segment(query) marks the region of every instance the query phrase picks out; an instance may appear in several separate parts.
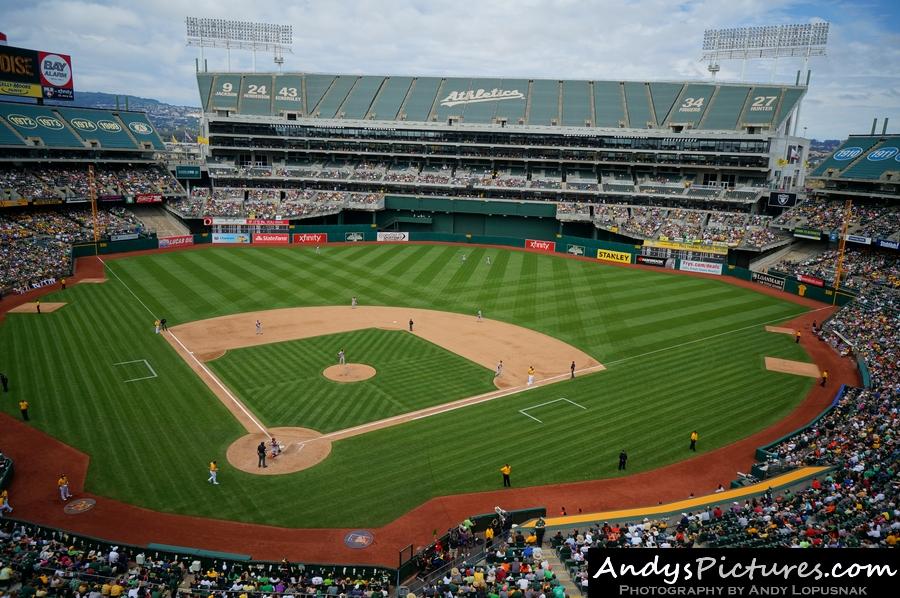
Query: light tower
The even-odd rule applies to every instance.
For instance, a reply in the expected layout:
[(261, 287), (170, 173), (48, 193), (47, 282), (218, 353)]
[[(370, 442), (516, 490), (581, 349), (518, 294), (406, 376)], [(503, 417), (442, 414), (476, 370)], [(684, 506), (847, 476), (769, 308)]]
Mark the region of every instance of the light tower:
[(272, 52), (273, 60), (280, 70), (284, 63), (284, 52), (292, 53), (292, 26), (208, 18), (186, 17), (186, 42), (188, 46), (199, 46), (201, 51), (201, 64), (204, 57), (204, 48), (225, 48), (227, 57), (227, 70), (231, 71), (230, 54), (232, 49), (251, 51), (253, 56), (253, 71), (256, 71), (256, 55), (258, 51)]

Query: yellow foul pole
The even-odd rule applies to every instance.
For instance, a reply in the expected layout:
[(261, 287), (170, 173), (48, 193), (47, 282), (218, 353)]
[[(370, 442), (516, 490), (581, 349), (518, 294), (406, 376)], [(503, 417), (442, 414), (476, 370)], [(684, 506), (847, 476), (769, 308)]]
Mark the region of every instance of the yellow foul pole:
[(843, 262), (846, 245), (846, 240), (847, 232), (852, 212), (852, 200), (848, 199), (845, 203), (844, 213), (839, 241), (838, 253), (833, 286), (833, 305), (835, 305), (838, 291), (840, 284), (841, 277), (843, 273)]
[(95, 254), (99, 254), (99, 247), (98, 245), (100, 237), (97, 208), (97, 198), (94, 171), (93, 165), (88, 165), (88, 176), (89, 194), (91, 205), (92, 213), (93, 233), (95, 250)]

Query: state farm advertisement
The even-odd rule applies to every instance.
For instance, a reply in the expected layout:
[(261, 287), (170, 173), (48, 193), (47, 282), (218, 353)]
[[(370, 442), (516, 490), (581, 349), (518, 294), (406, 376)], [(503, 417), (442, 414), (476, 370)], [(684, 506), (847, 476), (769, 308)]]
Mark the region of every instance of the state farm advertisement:
[(530, 239), (526, 239), (525, 244), (525, 248), (536, 251), (548, 252), (550, 253), (555, 252), (556, 243), (551, 241), (536, 240)]
[(194, 244), (194, 239), (192, 235), (183, 235), (179, 236), (162, 237), (158, 239), (159, 243), (159, 248), (168, 248), (184, 246), (189, 246)]
[(309, 245), (318, 245), (327, 243), (327, 233), (301, 233), (299, 234), (293, 234), (292, 239), (292, 244)]
[(798, 274), (796, 277), (798, 281), (815, 286), (820, 287), (824, 287), (824, 280), (819, 278), (803, 274)]
[(290, 236), (288, 233), (257, 233), (252, 235), (252, 244), (279, 245), (289, 244)]

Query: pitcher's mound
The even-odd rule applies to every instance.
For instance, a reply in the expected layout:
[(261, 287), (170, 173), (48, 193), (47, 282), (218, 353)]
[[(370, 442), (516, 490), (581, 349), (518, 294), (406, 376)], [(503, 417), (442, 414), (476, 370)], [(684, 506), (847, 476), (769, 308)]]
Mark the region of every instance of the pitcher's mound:
[[(37, 313), (35, 302), (29, 302), (18, 306), (9, 310), (9, 313)], [(55, 311), (61, 308), (67, 304), (63, 302), (41, 302), (41, 313), (47, 313)]]
[(371, 378), (376, 374), (376, 370), (372, 367), (365, 364), (350, 363), (342, 365), (338, 364), (327, 368), (323, 371), (323, 375), (327, 378), (334, 381), (345, 383), (361, 381)]
[[(232, 466), (248, 473), (263, 475), (276, 475), (292, 473), (308, 468), (324, 460), (331, 452), (331, 440), (321, 438), (321, 434), (314, 430), (296, 427), (279, 427), (269, 429), (269, 433), (274, 437), (282, 448), (282, 453), (273, 459), (270, 438), (261, 432), (244, 435), (233, 442), (227, 449), (226, 456)], [(258, 466), (257, 448), (260, 442), (265, 442), (267, 456), (265, 468)]]

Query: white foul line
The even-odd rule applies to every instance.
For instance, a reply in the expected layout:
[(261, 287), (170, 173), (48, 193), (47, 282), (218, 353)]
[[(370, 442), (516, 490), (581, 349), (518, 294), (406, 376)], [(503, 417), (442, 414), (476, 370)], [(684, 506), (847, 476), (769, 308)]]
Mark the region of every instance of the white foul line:
[[(248, 410), (210, 370), (198, 359), (194, 355), (171, 331), (167, 331), (172, 338), (181, 346), (184, 351), (210, 378), (234, 403), (268, 438), (272, 437), (262, 425)], [(156, 319), (158, 319), (156, 315), (147, 306), (114, 271), (102, 259), (98, 257), (103, 264), (141, 305)]]
[(543, 424), (542, 420), (541, 420), (525, 412), (529, 410), (548, 405), (552, 404), (557, 402), (564, 401), (572, 405), (580, 408), (587, 411), (587, 408), (577, 403), (566, 398), (561, 398), (545, 402), (540, 404), (527, 407), (518, 411), (523, 415), (530, 418), (539, 423)]

